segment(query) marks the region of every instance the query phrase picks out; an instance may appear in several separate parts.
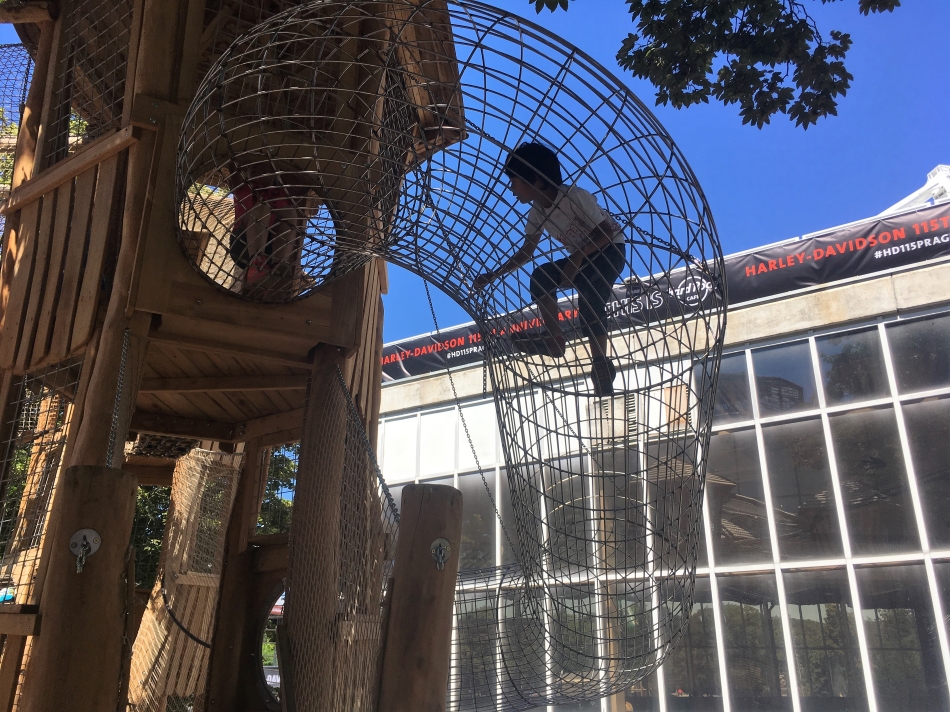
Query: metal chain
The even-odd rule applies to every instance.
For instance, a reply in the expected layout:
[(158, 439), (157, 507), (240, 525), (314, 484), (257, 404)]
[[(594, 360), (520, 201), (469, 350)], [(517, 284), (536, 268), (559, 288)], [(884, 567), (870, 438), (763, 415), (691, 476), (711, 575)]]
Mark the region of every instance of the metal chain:
[[(465, 434), (477, 468), (496, 516), (501, 526), (502, 532), (509, 546), (511, 552), (518, 556), (518, 550), (514, 546), (503, 521), (484, 471), (481, 465), (463, 413), (460, 401), (450, 367), (446, 366), (446, 372), (448, 376), (453, 396)], [(427, 280), (423, 280), (426, 294), (437, 337), (441, 339), (440, 329)], [(486, 352), (483, 345), (483, 378), (487, 378), (487, 359)], [(483, 379), (483, 389), (488, 389)]]
[(107, 466), (112, 467), (115, 450), (117, 435), (119, 414), (124, 390), (125, 371), (128, 352), (130, 335), (130, 329), (126, 328), (124, 332), (114, 405), (111, 419), (107, 455)]

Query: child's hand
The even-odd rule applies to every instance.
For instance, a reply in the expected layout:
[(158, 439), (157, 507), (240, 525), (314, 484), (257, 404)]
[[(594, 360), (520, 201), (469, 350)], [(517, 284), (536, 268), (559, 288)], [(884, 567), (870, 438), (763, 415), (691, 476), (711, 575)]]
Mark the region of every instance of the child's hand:
[(473, 290), (480, 291), (492, 281), (494, 280), (495, 276), (493, 272), (490, 272), (477, 276), (473, 282)]

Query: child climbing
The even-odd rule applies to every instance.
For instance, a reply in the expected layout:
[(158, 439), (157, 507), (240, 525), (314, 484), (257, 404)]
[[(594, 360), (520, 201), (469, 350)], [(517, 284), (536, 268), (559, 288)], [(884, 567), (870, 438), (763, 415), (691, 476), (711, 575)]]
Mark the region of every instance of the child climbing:
[(284, 296), (287, 291), (299, 291), (303, 279), (300, 266), (301, 241), (306, 228), (307, 212), (299, 206), (309, 202), (307, 195), (312, 188), (296, 174), (280, 174), (275, 177), (258, 176), (254, 167), (239, 169), (232, 165), (228, 179), (234, 203), (234, 222), (230, 239), (230, 255), (237, 266), (245, 270), (243, 282), (245, 292), (260, 291), (264, 297)]
[(612, 395), (616, 368), (608, 356), (606, 304), (625, 264), (624, 237), (619, 225), (597, 202), (593, 195), (580, 187), (564, 185), (559, 160), (555, 152), (540, 143), (524, 143), (509, 154), (504, 170), (510, 181), (510, 189), (521, 204), (531, 204), (523, 244), (505, 264), (476, 278), (472, 286), (478, 290), (531, 260), (538, 247), (543, 232), (563, 245), (569, 252), (568, 256), (539, 266), (533, 271), (530, 281), (530, 293), (538, 306), (544, 327), (540, 333), (512, 335), (513, 344), (521, 352), (561, 358), (566, 352), (566, 339), (559, 323), (556, 292), (571, 286), (577, 291), (582, 332), (587, 336), (592, 364), (591, 377), (594, 393), (599, 396)]

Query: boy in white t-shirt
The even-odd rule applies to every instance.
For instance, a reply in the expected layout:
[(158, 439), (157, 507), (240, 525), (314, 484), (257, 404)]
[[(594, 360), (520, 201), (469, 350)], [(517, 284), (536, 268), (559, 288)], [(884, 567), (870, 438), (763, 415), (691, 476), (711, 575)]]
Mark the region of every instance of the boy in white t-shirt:
[(543, 264), (533, 271), (530, 282), (530, 292), (538, 306), (545, 328), (539, 335), (514, 334), (512, 339), (517, 349), (527, 353), (559, 357), (565, 354), (566, 340), (558, 321), (557, 290), (573, 286), (578, 294), (581, 330), (588, 338), (593, 365), (591, 375), (595, 394), (601, 396), (612, 395), (616, 369), (607, 356), (606, 303), (625, 264), (624, 237), (618, 224), (597, 202), (593, 195), (582, 188), (564, 185), (557, 156), (550, 148), (538, 143), (525, 143), (510, 153), (504, 169), (511, 182), (511, 190), (522, 204), (530, 203), (524, 243), (505, 264), (476, 278), (472, 287), (479, 289), (530, 261), (538, 246), (543, 231), (570, 251), (567, 257)]

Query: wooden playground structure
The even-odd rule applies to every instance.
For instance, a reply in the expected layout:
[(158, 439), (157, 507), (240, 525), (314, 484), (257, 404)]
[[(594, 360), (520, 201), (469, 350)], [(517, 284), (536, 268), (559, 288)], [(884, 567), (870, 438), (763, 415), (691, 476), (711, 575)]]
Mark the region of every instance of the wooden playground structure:
[[(268, 710), (276, 706), (260, 689), (260, 615), (288, 575), (288, 561), (312, 549), (318, 566), (333, 572), (342, 537), (338, 505), (346, 437), (332, 438), (355, 408), (366, 442), (375, 444), (381, 387), (382, 295), (387, 289), (386, 265), (375, 258), (296, 301), (281, 304), (254, 302), (227, 294), (197, 272), (179, 245), (175, 176), (180, 125), (199, 83), (213, 62), (244, 30), (298, 3), (231, 0), (31, 0), (0, 5), (0, 21), (13, 22), (36, 62), (16, 144), (13, 181), (7, 205), (0, 278), (0, 440), (6, 449), (4, 467), (25, 467), (24, 488), (14, 493), (3, 479), (13, 533), (0, 565), (12, 595), (0, 607), (0, 710), (172, 710), (179, 699), (195, 710)], [(459, 498), (440, 491), (426, 492), (403, 515), (426, 520), (424, 556), (410, 559), (409, 538), (399, 540), (395, 594), (385, 605), (402, 606), (389, 629), (379, 710), (444, 709), (454, 572), (458, 565)], [(270, 448), (302, 439), (302, 460), (294, 514), (323, 524), (295, 554), (286, 534), (255, 537)], [(145, 603), (134, 591), (130, 537), (138, 485), (171, 485), (173, 501), (162, 549), (162, 575)], [(369, 240), (380, 238), (372, 212), (345, 198), (347, 153), (373, 151), (370, 137), (357, 133), (363, 105), (346, 94), (335, 98), (346, 121), (334, 150), (343, 176), (334, 186)], [(335, 650), (371, 636), (378, 650), (387, 632), (375, 598), (365, 604), (376, 616), (361, 634), (365, 612), (339, 617), (333, 610), (334, 588), (323, 619), (313, 622), (314, 648)], [(182, 458), (126, 455), (125, 444), (145, 435), (198, 440), (201, 446)], [(399, 55), (421, 80), (411, 93), (451, 80), (452, 68), (426, 62), (410, 48)], [(406, 163), (437, 147), (433, 117), (420, 110)], [(361, 506), (382, 508), (372, 468), (362, 462)], [(425, 676), (401, 666), (411, 650), (429, 650), (438, 663)], [(427, 542), (440, 535), (453, 543), (444, 570), (435, 571)], [(393, 555), (391, 538), (379, 532), (366, 535), (382, 559)], [(372, 709), (380, 676), (370, 675), (371, 689), (351, 709)], [(419, 608), (428, 605), (434, 611), (417, 641)], [(93, 530), (98, 541), (69, 545), (75, 532)], [(320, 701), (319, 683), (299, 683)], [(431, 1), (423, 10), (438, 16), (440, 3)], [(300, 712), (332, 707), (299, 703)], [(363, 82), (358, 66), (345, 81)]]

